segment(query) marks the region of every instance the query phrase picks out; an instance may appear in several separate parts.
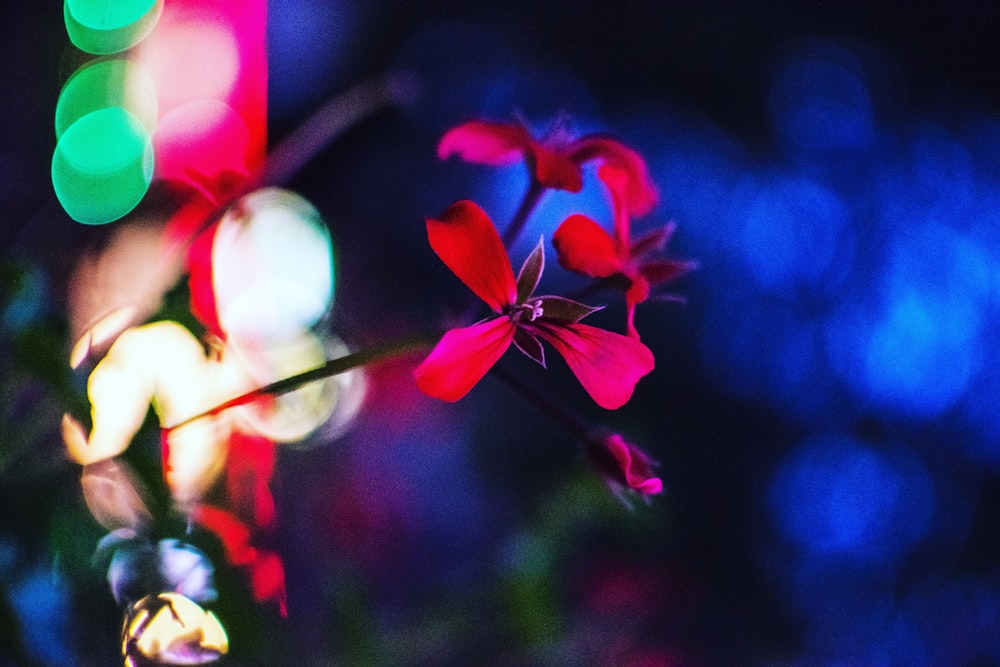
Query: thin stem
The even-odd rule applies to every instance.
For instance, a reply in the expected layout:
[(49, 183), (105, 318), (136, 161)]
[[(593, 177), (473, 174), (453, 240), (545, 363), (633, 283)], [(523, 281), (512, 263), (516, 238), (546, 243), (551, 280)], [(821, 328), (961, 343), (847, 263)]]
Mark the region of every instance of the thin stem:
[(502, 238), (505, 246), (509, 249), (523, 230), (531, 214), (536, 207), (547, 188), (536, 180), (532, 178), (531, 184), (526, 192), (524, 197)]
[(569, 430), (573, 435), (581, 440), (585, 440), (593, 430), (593, 425), (563, 404), (559, 403), (510, 372), (499, 366), (495, 366), (491, 371), (492, 374), (510, 387), (513, 391), (532, 403), (544, 414)]
[(184, 239), (170, 248), (173, 253), (185, 252), (196, 236), (219, 218), (239, 198), (261, 187), (284, 184), (326, 147), (350, 128), (375, 113), (396, 104), (404, 104), (416, 96), (419, 86), (414, 77), (406, 72), (396, 72), (364, 81), (329, 101), (310, 116), (270, 152), (261, 171), (253, 175), (232, 193), (220, 200), (214, 210)]
[(324, 105), (299, 126), (277, 146), (271, 152), (256, 185), (283, 184), (337, 137), (350, 127), (384, 108), (406, 102), (416, 95), (417, 85), (413, 77), (406, 73), (391, 73), (384, 76), (362, 82)]
[(203, 418), (216, 415), (228, 409), (253, 402), (265, 396), (276, 396), (291, 392), (306, 384), (340, 374), (362, 366), (402, 356), (433, 345), (438, 339), (425, 337), (413, 337), (379, 345), (328, 361), (323, 365), (277, 381), (250, 391), (226, 401), (207, 410), (187, 418), (165, 429), (176, 429)]

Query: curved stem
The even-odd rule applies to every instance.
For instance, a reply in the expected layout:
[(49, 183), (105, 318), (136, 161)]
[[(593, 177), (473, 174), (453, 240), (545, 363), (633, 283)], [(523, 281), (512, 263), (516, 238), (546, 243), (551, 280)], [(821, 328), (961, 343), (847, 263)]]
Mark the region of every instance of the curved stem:
[(200, 419), (216, 415), (227, 409), (247, 404), (266, 396), (276, 396), (291, 392), (306, 384), (340, 374), (362, 366), (399, 357), (432, 345), (437, 342), (437, 338), (418, 336), (374, 346), (348, 355), (327, 361), (324, 365), (299, 373), (247, 392), (165, 428), (167, 431), (179, 428)]
[(307, 119), (271, 151), (264, 168), (256, 182), (256, 186), (284, 183), (332, 141), (350, 127), (380, 110), (396, 104), (406, 103), (416, 95), (417, 83), (411, 74), (397, 72), (362, 82), (324, 105)]
[(533, 178), (531, 184), (526, 192), (522, 201), (502, 237), (505, 246), (509, 249), (514, 242), (523, 230), (531, 214), (536, 207), (547, 188), (543, 185)]
[(569, 430), (573, 435), (581, 440), (585, 440), (593, 430), (593, 424), (571, 410), (563, 404), (559, 403), (513, 374), (499, 366), (495, 366), (490, 373), (499, 379), (515, 392), (533, 404), (544, 414)]
[(185, 252), (198, 234), (220, 218), (227, 208), (241, 197), (261, 187), (286, 183), (312, 159), (331, 143), (354, 125), (375, 113), (396, 104), (405, 104), (416, 96), (419, 85), (413, 76), (404, 72), (396, 72), (364, 81), (329, 101), (310, 116), (270, 152), (261, 171), (253, 175), (232, 192), (218, 201), (214, 209), (189, 232), (181, 242), (171, 245), (168, 256)]

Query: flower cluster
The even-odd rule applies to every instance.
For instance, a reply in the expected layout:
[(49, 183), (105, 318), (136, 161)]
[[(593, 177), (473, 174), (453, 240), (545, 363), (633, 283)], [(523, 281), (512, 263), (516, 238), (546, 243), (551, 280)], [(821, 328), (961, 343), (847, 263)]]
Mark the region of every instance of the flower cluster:
[(622, 335), (582, 323), (581, 319), (597, 310), (563, 297), (533, 295), (545, 264), (541, 242), (524, 263), (516, 280), (499, 236), (485, 212), (472, 202), (460, 201), (449, 208), (439, 220), (428, 219), (427, 226), (431, 246), (448, 267), (497, 314), (469, 327), (449, 330), (431, 353), (413, 372), (418, 385), (428, 395), (448, 401), (459, 400), (479, 381), (513, 343), (518, 350), (545, 367), (543, 340), (553, 346), (563, 357), (585, 389), (601, 407), (616, 409), (628, 401), (638, 380), (654, 368), (653, 355), (645, 345)]
[(628, 172), (616, 166), (605, 164), (599, 168), (599, 179), (606, 185), (612, 200), (614, 215), (614, 236), (610, 234), (591, 218), (581, 214), (570, 215), (554, 232), (553, 241), (560, 263), (563, 267), (582, 275), (605, 279), (621, 278), (625, 293), (628, 335), (639, 338), (634, 322), (636, 306), (649, 298), (653, 288), (670, 281), (694, 268), (694, 262), (650, 257), (654, 252), (661, 251), (674, 232), (675, 227), (673, 223), (648, 232), (633, 241), (631, 234), (631, 216), (639, 212), (633, 204), (631, 178)]
[[(451, 402), (462, 398), (498, 361), (511, 345), (545, 367), (543, 341), (555, 348), (591, 398), (601, 407), (615, 410), (629, 401), (639, 380), (654, 369), (653, 353), (640, 341), (634, 320), (636, 305), (649, 299), (652, 289), (693, 269), (693, 263), (657, 257), (675, 229), (672, 224), (631, 239), (630, 218), (651, 212), (659, 197), (641, 155), (617, 140), (603, 135), (574, 136), (560, 123), (543, 139), (536, 139), (523, 125), (471, 120), (448, 131), (439, 144), (438, 155), (443, 159), (456, 155), (471, 163), (501, 165), (523, 159), (529, 171), (530, 187), (516, 217), (502, 238), (489, 216), (474, 201), (458, 201), (439, 217), (426, 219), (429, 244), (443, 262), (494, 314), (472, 325), (448, 330), (427, 358), (413, 371), (418, 387), (430, 396)], [(558, 295), (535, 296), (545, 264), (543, 240), (530, 254), (515, 277), (504, 242), (512, 243), (545, 188), (579, 192), (583, 186), (583, 165), (596, 161), (599, 178), (611, 198), (614, 215), (614, 237), (582, 213), (571, 215), (558, 226), (552, 240), (560, 264), (571, 271), (624, 287), (627, 316), (626, 336), (580, 322), (598, 309)], [(597, 469), (619, 495), (621, 489), (645, 495), (659, 493), (663, 483), (652, 475), (652, 460), (638, 448), (616, 435), (588, 440), (588, 452)]]

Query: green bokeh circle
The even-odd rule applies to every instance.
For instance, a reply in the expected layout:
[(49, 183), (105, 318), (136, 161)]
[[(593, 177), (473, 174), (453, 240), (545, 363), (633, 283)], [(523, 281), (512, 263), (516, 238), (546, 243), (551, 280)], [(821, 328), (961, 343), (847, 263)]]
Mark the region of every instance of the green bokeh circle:
[(108, 107), (84, 115), (67, 128), (57, 143), (52, 164), (52, 180), (56, 195), (65, 210), (73, 219), (85, 224), (102, 224), (119, 219), (133, 209), (147, 192), (153, 173), (153, 152), (150, 134), (136, 117), (121, 107)]
[(107, 107), (120, 107), (128, 111), (143, 123), (148, 133), (152, 134), (156, 124), (158, 104), (155, 82), (138, 64), (125, 58), (109, 58), (88, 62), (75, 71), (64, 85), (58, 99), (55, 111), (56, 139), (60, 138), (67, 128), (85, 115)]
[(70, 40), (78, 48), (86, 52), (99, 55), (117, 53), (132, 47), (148, 35), (155, 25), (162, 10), (163, 0), (64, 0), (64, 19)]

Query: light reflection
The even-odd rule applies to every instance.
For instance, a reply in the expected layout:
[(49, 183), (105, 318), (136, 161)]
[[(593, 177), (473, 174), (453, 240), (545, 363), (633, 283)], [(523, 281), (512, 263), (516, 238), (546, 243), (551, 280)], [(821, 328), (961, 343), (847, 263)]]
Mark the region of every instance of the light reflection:
[[(201, 345), (188, 330), (173, 322), (156, 322), (123, 332), (90, 374), (88, 388), (93, 426), (89, 435), (85, 435), (80, 425), (68, 415), (64, 419), (64, 438), (71, 457), (84, 466), (120, 455), (126, 450), (141, 426), (151, 403), (164, 427), (208, 409), (216, 403), (207, 359)], [(196, 501), (215, 479), (221, 470), (225, 455), (225, 433), (214, 420), (197, 423), (169, 435), (165, 460), (166, 479), (175, 499), (183, 505)]]
[(125, 528), (133, 531), (138, 530), (148, 524), (152, 517), (151, 513), (143, 499), (142, 487), (138, 479), (124, 461), (116, 459), (108, 459), (84, 466), (82, 475), (81, 484), (85, 501), (92, 515), (102, 526), (111, 531)]
[(305, 199), (288, 191), (268, 187), (242, 198), (222, 219), (215, 234), (211, 256), (212, 278), (219, 323), (226, 333), (242, 341), (281, 339), (291, 337), (315, 325), (326, 313), (333, 297), (334, 283), (332, 247), (329, 233), (319, 214)]
[(216, 660), (228, 652), (229, 646), (226, 632), (213, 612), (206, 611), (195, 602), (180, 594), (167, 592), (147, 596), (131, 607), (123, 630), (122, 649), (126, 667), (137, 667), (145, 662), (143, 658), (162, 664), (202, 664)]
[(235, 88), (240, 72), (240, 59), (239, 44), (230, 24), (189, 2), (178, 4), (165, 11), (157, 28), (137, 49), (137, 60), (150, 71), (157, 84), (161, 107), (166, 111), (191, 101), (206, 99), (226, 100)]

